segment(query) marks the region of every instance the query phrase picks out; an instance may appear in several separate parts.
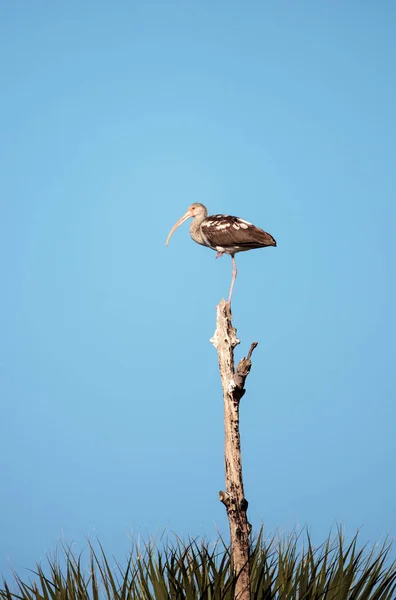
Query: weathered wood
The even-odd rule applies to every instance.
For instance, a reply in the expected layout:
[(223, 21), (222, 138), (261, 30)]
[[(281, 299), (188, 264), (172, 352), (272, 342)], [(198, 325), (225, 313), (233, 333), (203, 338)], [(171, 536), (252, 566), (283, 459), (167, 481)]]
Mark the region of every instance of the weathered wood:
[(247, 357), (242, 358), (235, 369), (234, 362), (234, 349), (239, 343), (236, 334), (236, 330), (233, 326), (230, 304), (222, 300), (217, 307), (216, 329), (213, 337), (210, 341), (217, 349), (224, 402), (225, 452), (225, 471), (226, 491), (220, 491), (219, 498), (226, 508), (229, 521), (233, 569), (237, 578), (235, 593), (235, 600), (250, 600), (250, 569), (249, 558), (251, 526), (247, 518), (247, 511), (248, 503), (244, 495), (239, 424), (239, 403), (245, 392), (244, 385), (251, 367), (251, 355), (258, 342), (252, 343)]

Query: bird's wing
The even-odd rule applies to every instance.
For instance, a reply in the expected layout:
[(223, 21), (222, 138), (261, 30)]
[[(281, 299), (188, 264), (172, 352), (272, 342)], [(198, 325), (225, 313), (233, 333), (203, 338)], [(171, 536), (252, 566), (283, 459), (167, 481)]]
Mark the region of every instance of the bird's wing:
[(201, 225), (201, 230), (202, 236), (207, 244), (213, 248), (236, 249), (244, 250), (269, 246), (276, 246), (276, 242), (270, 234), (255, 226), (253, 224), (238, 217), (226, 215), (218, 214), (206, 218)]

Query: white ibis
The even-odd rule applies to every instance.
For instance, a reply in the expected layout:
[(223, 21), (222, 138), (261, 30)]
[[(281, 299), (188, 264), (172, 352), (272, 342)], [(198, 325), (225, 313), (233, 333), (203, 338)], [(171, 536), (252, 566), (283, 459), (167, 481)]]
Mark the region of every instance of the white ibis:
[(217, 252), (216, 258), (220, 257), (224, 254), (229, 254), (232, 258), (233, 271), (231, 285), (229, 293), (228, 303), (230, 303), (237, 272), (235, 258), (236, 253), (269, 246), (276, 246), (276, 241), (270, 234), (255, 226), (249, 222), (238, 217), (221, 214), (209, 216), (206, 207), (200, 203), (193, 203), (188, 209), (186, 213), (175, 223), (170, 232), (166, 241), (167, 246), (170, 239), (176, 229), (189, 218), (194, 218), (190, 226), (190, 236), (198, 244), (209, 247)]

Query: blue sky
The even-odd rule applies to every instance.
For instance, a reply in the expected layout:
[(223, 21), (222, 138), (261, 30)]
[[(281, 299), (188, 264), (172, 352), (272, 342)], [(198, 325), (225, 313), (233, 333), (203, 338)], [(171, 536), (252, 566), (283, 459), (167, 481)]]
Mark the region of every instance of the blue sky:
[(31, 567), (62, 539), (83, 543), (86, 536), (98, 535), (110, 553), (121, 556), (131, 535), (168, 531), (211, 537), (228, 530), (224, 508), (216, 497), (223, 484), (222, 400), (215, 349), (208, 343), (215, 327), (215, 304), (229, 292), (231, 261), (191, 242), (185, 224), (164, 248), (169, 229), (193, 201), (205, 203), (211, 213), (225, 212), (246, 218), (273, 234), (279, 247), (240, 254), (232, 308), (244, 355), (253, 339), (259, 341), (241, 410), (244, 472), (250, 519), (255, 529), (264, 521), (268, 533), (308, 525), (315, 540), (320, 541), (341, 521), (350, 535), (362, 527), (362, 540), (375, 541), (396, 533), (395, 434), (395, 157), (395, 4), (391, 2), (150, 2), (3, 2), (0, 9), (1, 128), (0, 161), (0, 264), (3, 288), (0, 298), (0, 392), (2, 405), (0, 527), (0, 569)]

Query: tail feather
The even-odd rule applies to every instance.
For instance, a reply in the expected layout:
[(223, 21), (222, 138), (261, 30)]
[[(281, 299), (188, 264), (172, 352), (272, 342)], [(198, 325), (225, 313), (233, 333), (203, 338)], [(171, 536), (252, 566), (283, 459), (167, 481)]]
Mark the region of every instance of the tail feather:
[(272, 235), (268, 233), (263, 230), (260, 230), (260, 235), (257, 236), (257, 241), (258, 241), (264, 246), (272, 246), (276, 247), (277, 245), (276, 241)]

